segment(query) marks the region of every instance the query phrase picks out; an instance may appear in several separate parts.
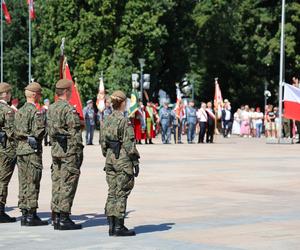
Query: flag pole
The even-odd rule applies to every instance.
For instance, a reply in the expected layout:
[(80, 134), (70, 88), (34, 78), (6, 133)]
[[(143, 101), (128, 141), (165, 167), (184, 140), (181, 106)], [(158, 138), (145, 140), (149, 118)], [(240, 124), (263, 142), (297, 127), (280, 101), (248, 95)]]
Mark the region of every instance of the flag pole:
[(2, 3), (3, 5), (3, 0), (1, 0), (1, 82), (3, 82), (3, 7)]
[(31, 3), (29, 4), (28, 5), (28, 12), (29, 20), (28, 18), (29, 22), (29, 48), (28, 53), (29, 59), (28, 78), (28, 82), (31, 82), (31, 62), (32, 64), (31, 59), (32, 61), (31, 56), (31, 23), (30, 8)]
[(278, 134), (278, 142), (280, 143), (282, 135), (282, 111), (283, 107), (282, 103), (283, 95), (283, 89), (285, 69), (284, 67), (285, 47), (285, 0), (282, 0), (282, 8), (281, 27), (281, 34), (280, 61), (280, 70), (279, 89), (279, 125), (280, 123)]

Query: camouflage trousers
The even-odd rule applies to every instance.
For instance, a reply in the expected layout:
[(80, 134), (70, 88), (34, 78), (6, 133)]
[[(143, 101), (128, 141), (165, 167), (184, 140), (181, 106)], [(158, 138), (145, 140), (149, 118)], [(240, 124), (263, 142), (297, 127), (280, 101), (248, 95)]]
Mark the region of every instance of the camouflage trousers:
[(16, 162), (16, 158), (11, 158), (5, 155), (1, 155), (0, 158), (0, 203), (4, 205), (6, 204), (6, 201), (8, 193), (8, 185), (10, 181), (13, 174)]
[(76, 155), (72, 155), (68, 157), (62, 158), (53, 157), (53, 162), (51, 167), (52, 175), (52, 197), (51, 208), (53, 212), (58, 212), (71, 213), (71, 210), (76, 192), (78, 184), (80, 173), (80, 169), (83, 159), (83, 154), (82, 152)]
[(132, 167), (130, 162), (130, 166), (119, 166), (115, 167), (107, 163), (105, 167), (106, 175), (106, 179), (108, 186), (108, 194), (105, 209), (105, 214), (108, 216), (114, 216), (121, 219), (125, 217), (126, 211), (127, 201), (128, 197), (132, 190), (134, 186), (134, 177)]
[(40, 189), (40, 183), (42, 176), (42, 168), (43, 170), (42, 161), (42, 153), (33, 153), (35, 154), (23, 155), (18, 155), (17, 160), (18, 169), (19, 185), (19, 200), (18, 207), (21, 209), (34, 209), (38, 208), (38, 200)]

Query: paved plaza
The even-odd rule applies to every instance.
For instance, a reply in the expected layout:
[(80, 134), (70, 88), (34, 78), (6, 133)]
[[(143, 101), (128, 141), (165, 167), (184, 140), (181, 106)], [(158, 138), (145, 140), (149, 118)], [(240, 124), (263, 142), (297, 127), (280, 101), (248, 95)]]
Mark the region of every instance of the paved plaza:
[[(274, 145), (266, 144), (264, 139), (259, 140), (234, 137), (227, 139), (218, 137), (215, 144), (172, 145), (163, 145), (157, 140), (155, 145), (142, 145), (137, 147), (142, 155), (140, 176), (136, 180), (136, 185), (128, 202), (128, 218), (126, 222), (129, 228), (135, 228), (138, 236), (130, 238), (108, 237), (106, 219), (103, 214), (107, 190), (103, 169), (104, 162), (99, 145), (85, 147), (85, 158), (82, 169), (78, 190), (73, 208), (73, 219), (83, 223), (83, 230), (75, 231), (56, 231), (50, 226), (31, 228), (20, 226), (20, 222), (11, 224), (1, 224), (0, 249), (79, 249), (166, 250), (170, 249), (195, 250), (202, 250), (275, 249), (300, 249), (300, 145)], [(44, 167), (39, 204), (41, 217), (45, 219), (50, 217), (50, 206), (51, 188), (50, 167), (51, 163), (50, 148), (46, 147), (44, 151)], [(15, 171), (9, 190), (8, 206), (10, 215), (21, 216), (16, 206), (18, 189), (17, 171)]]

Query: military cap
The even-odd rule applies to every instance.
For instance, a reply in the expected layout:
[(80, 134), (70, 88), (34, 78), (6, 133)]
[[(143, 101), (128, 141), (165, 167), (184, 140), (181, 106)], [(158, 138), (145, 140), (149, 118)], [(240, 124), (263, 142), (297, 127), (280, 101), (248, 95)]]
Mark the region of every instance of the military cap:
[(3, 82), (1, 83), (0, 84), (0, 93), (8, 92), (11, 91), (11, 87), (10, 84)]
[(36, 82), (32, 82), (28, 84), (25, 88), (25, 90), (27, 90), (33, 92), (41, 92), (42, 90), (41, 85), (38, 83)]
[(67, 89), (72, 87), (72, 81), (67, 79), (60, 79), (56, 84), (56, 88), (59, 89)]
[(111, 99), (113, 99), (117, 100), (121, 102), (126, 100), (127, 98), (123, 91), (118, 90), (118, 91), (113, 92), (112, 96), (111, 94)]

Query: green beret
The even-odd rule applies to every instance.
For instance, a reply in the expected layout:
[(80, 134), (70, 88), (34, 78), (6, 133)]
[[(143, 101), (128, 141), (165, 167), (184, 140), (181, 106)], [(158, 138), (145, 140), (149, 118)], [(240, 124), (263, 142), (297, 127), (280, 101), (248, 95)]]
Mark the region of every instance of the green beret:
[(28, 84), (25, 88), (25, 90), (27, 90), (33, 92), (41, 92), (42, 90), (41, 85), (38, 83), (36, 82), (32, 82)]
[(71, 80), (65, 79), (60, 79), (56, 84), (56, 88), (59, 89), (66, 89), (71, 88), (73, 83), (72, 82)]
[(10, 84), (3, 82), (1, 83), (0, 84), (0, 93), (8, 92), (11, 91), (11, 87)]
[(111, 94), (111, 99), (114, 100), (120, 101), (121, 102), (126, 100), (127, 98), (123, 91), (118, 90), (118, 91), (113, 92), (112, 96)]

